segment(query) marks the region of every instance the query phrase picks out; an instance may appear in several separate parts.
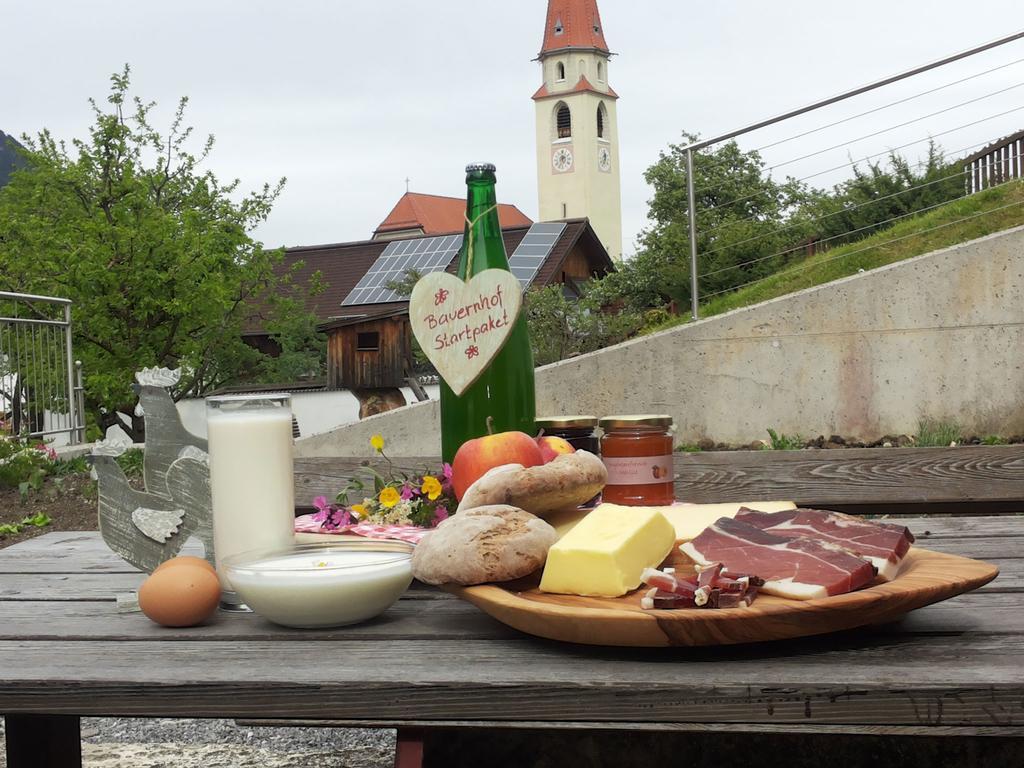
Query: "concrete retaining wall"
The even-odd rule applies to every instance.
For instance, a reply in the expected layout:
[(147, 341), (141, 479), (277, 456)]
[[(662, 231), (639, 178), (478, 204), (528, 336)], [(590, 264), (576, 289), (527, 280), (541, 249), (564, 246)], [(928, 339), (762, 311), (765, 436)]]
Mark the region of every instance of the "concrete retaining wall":
[[(884, 434), (915, 433), (920, 417), (956, 421), (971, 435), (1024, 433), (1024, 231), (1021, 227), (538, 369), (538, 413), (671, 413), (676, 419), (679, 441), (694, 442), (705, 437), (734, 444), (766, 438), (766, 427), (807, 436), (837, 434), (871, 440)], [(394, 455), (436, 455), (439, 451), (439, 408), (435, 401), (401, 409), (298, 442), (299, 456), (363, 456), (371, 434), (384, 434)]]

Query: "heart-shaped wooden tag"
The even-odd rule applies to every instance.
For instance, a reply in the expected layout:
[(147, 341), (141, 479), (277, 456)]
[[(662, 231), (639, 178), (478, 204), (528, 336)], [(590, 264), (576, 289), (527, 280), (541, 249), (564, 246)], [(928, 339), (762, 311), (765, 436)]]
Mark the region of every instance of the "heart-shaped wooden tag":
[(409, 309), (411, 326), (418, 343), (441, 376), (456, 395), (461, 395), (484, 371), (508, 339), (522, 306), (522, 290), (518, 279), (506, 270), (489, 269), (474, 276), (467, 282), (445, 272), (436, 272), (425, 275), (417, 282), (411, 295)]

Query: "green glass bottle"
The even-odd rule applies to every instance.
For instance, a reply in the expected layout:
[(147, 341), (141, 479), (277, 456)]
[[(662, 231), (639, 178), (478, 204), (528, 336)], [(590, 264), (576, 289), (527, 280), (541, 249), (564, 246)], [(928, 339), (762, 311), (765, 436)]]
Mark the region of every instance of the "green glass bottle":
[[(445, 462), (451, 462), (463, 442), (488, 434), (488, 417), (493, 418), (493, 432), (518, 431), (533, 434), (535, 427), (535, 398), (534, 365), (525, 316), (521, 312), (506, 343), (478, 379), (458, 397), (442, 379), (441, 394), (442, 457)], [(501, 231), (497, 206), (495, 167), (490, 164), (472, 164), (466, 168), (468, 189), (467, 220), (463, 244), (459, 257), (458, 276), (465, 280), (487, 269), (499, 269), (510, 271)], [(473, 264), (467, 265), (468, 245), (473, 238)]]

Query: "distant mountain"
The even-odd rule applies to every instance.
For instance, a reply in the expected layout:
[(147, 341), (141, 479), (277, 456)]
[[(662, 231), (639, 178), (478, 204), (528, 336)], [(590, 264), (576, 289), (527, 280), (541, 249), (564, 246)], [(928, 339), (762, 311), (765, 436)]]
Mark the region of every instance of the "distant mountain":
[(14, 148), (10, 145), (21, 146), (14, 138), (0, 131), (0, 187), (4, 186), (7, 182), (12, 171), (21, 165), (21, 161)]

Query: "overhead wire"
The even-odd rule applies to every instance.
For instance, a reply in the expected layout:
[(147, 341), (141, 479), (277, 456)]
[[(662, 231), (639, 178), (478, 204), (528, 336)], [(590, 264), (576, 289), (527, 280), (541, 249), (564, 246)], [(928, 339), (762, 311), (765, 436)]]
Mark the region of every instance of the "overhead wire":
[[(891, 154), (905, 148), (974, 126), (1010, 114), (1024, 110), (1024, 105), (1008, 110), (943, 131), (931, 134), (923, 138), (890, 148), (884, 151), (877, 153), (792, 180), (798, 182), (804, 181), (857, 165), (862, 162), (867, 162), (873, 159)], [(758, 192), (723, 203), (717, 203), (703, 208), (696, 212), (698, 216), (706, 214), (716, 209), (730, 206), (758, 197)]]
[[(798, 226), (807, 225), (846, 213), (850, 213), (864, 207), (875, 204), (958, 177), (964, 176), (970, 171), (966, 169), (922, 184), (912, 186), (887, 195), (875, 198), (816, 217), (791, 222), (773, 230), (771, 234), (775, 234)], [(700, 256), (706, 256), (761, 239), (768, 235), (762, 234), (716, 248), (701, 251)], [(742, 223), (754, 220), (754, 216), (736, 220), (735, 223)], [(737, 267), (763, 260), (763, 258), (750, 262), (745, 262), (735, 265)]]
[(770, 166), (765, 170), (770, 171), (856, 143), (921, 121), (1007, 92), (1024, 86), (1024, 81), (1002, 89), (980, 96), (914, 119), (868, 134), (789, 160)]
[(977, 78), (1009, 67), (1024, 62), (1024, 57), (968, 76), (942, 85), (865, 111), (773, 142), (759, 146), (752, 151), (759, 152), (842, 124), (916, 99)]
[(914, 237), (918, 237), (929, 233), (1000, 211), (1024, 204), (1024, 199), (995, 208), (962, 217), (954, 221), (939, 225), (923, 230), (869, 245), (865, 247), (809, 263), (805, 263), (788, 268), (767, 276), (721, 290), (702, 295), (702, 299), (711, 298), (715, 296), (733, 292), (778, 276), (794, 273), (815, 266), (851, 256), (898, 242)]

